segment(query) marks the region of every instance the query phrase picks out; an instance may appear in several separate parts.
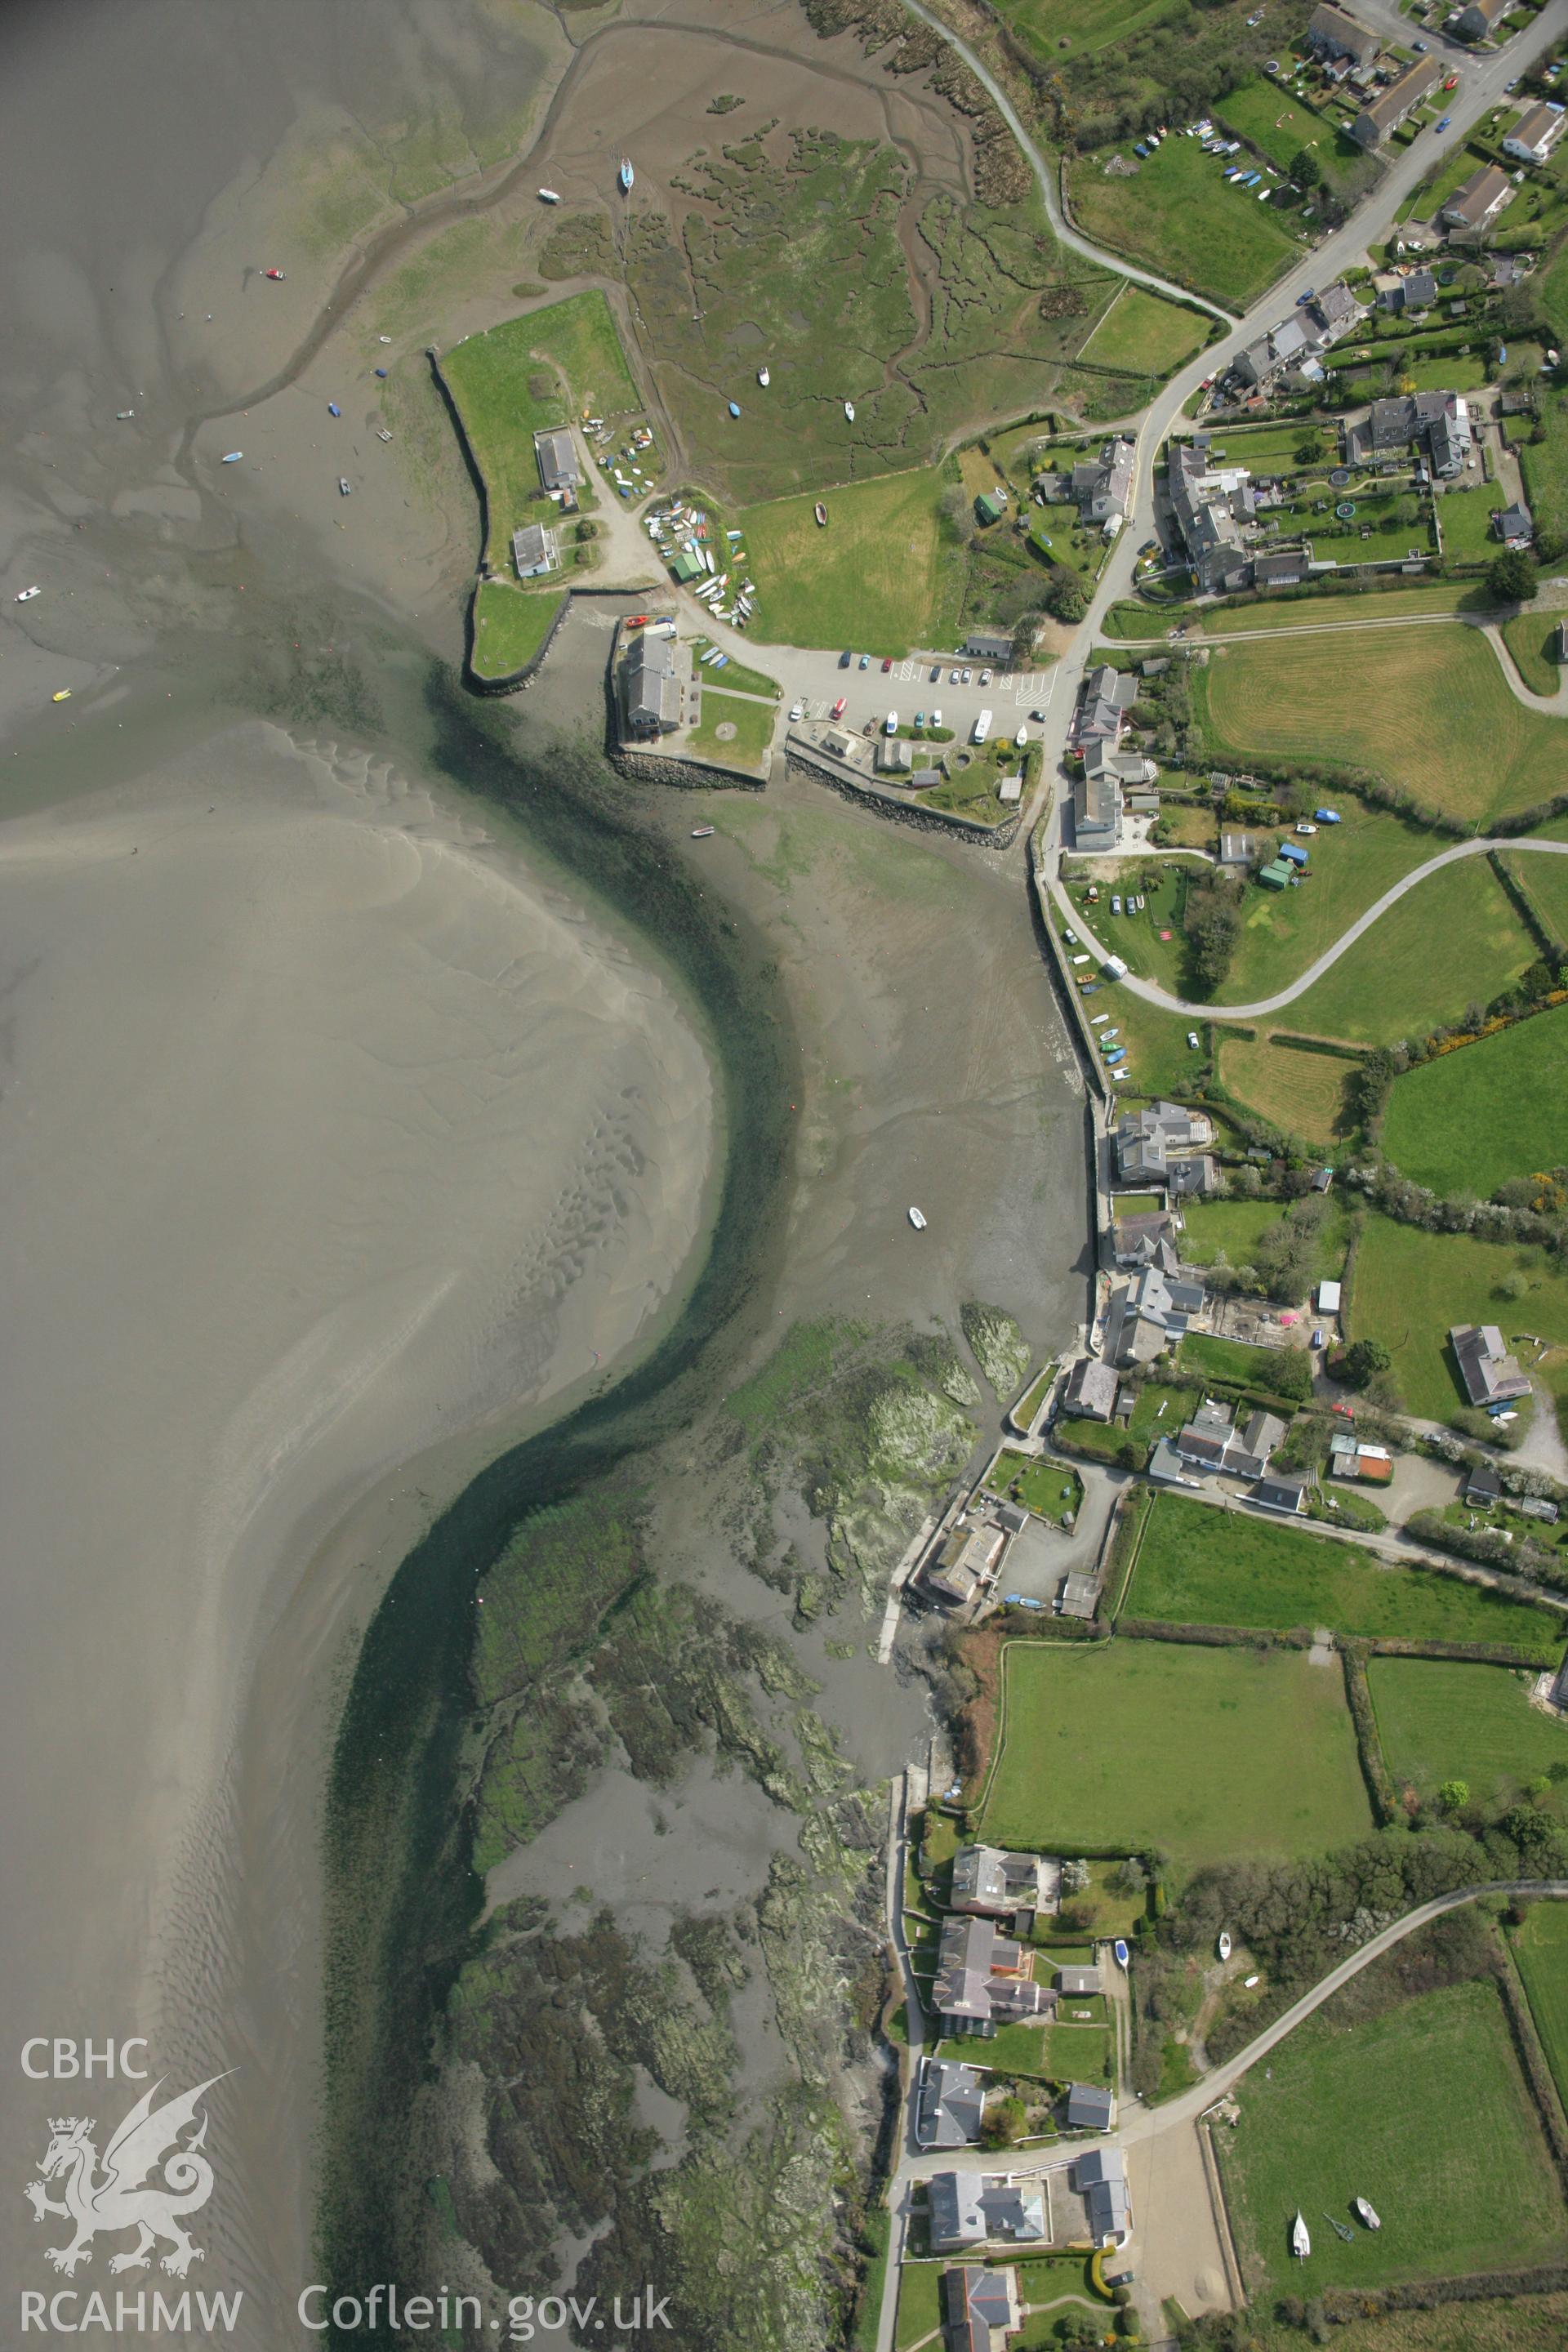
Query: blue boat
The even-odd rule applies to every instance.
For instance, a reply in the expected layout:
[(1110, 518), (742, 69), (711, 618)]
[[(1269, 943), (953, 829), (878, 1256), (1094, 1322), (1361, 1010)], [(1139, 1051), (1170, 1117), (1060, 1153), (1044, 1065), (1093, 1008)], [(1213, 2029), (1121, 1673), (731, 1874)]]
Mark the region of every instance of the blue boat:
[(230, 465), (239, 462), (244, 455), (243, 451), (238, 450), (224, 455), (220, 462), (225, 465)]
[(1113, 1953), (1117, 1965), (1124, 1971), (1128, 1970), (1130, 1955), (1128, 1944), (1125, 1939), (1116, 1938), (1113, 1944)]
[(387, 369), (384, 367), (378, 367), (374, 372), (378, 378), (386, 378), (389, 373)]
[(733, 418), (738, 419), (741, 415), (741, 408), (731, 400), (728, 404), (729, 415)]
[(329, 414), (335, 417), (341, 417), (341, 409), (335, 402), (328, 402)]

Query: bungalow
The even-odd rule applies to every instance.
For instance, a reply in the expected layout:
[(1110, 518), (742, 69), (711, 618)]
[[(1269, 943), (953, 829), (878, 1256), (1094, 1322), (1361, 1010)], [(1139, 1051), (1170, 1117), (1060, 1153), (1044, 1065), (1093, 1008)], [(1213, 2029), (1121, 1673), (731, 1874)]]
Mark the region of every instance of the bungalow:
[(1097, 2244), (1125, 2244), (1131, 2229), (1131, 2211), (1121, 2150), (1118, 2147), (1102, 2146), (1089, 2149), (1076, 2158), (1068, 2172), (1072, 2187), (1084, 2199), (1090, 2233)]
[(1435, 58), (1429, 55), (1418, 57), (1400, 71), (1381, 96), (1363, 108), (1352, 125), (1349, 135), (1357, 145), (1369, 152), (1397, 129), (1441, 79), (1442, 68)]
[(998, 2022), (1034, 2017), (1045, 2019), (1055, 2011), (1057, 1993), (1033, 1980), (1033, 1953), (1020, 1942), (1001, 1936), (993, 1919), (952, 1914), (942, 1926), (931, 2002), (950, 2036), (994, 2039)]
[(1047, 1865), (1037, 1854), (1003, 1851), (978, 1843), (960, 1848), (954, 1857), (952, 1873), (951, 1909), (972, 1916), (1012, 1918), (1021, 1908), (1031, 1912), (1056, 1906), (1048, 1884), (1051, 1871), (1059, 1894), (1059, 1864)]
[(986, 2084), (981, 2072), (954, 2061), (935, 2060), (929, 2057), (922, 2058), (915, 2105), (915, 2134), (918, 2144), (923, 2148), (943, 2148), (972, 2145), (978, 2140), (983, 2117)]
[(1463, 1490), (1463, 1500), (1468, 1504), (1488, 1508), (1500, 1500), (1502, 1489), (1497, 1471), (1490, 1464), (1483, 1461), (1469, 1471)]
[(533, 442), (542, 486), (549, 494), (563, 493), (567, 503), (571, 503), (583, 477), (573, 436), (568, 429), (535, 432)]
[(1531, 1394), (1530, 1383), (1514, 1359), (1507, 1350), (1498, 1326), (1468, 1326), (1452, 1327), (1449, 1340), (1470, 1405), (1483, 1409)]
[(1114, 1147), (1118, 1181), (1128, 1186), (1167, 1183), (1173, 1162), (1181, 1156), (1205, 1149), (1213, 1140), (1213, 1125), (1205, 1114), (1161, 1099), (1140, 1111), (1124, 1115), (1117, 1124)]
[(1568, 122), (1568, 113), (1561, 103), (1545, 100), (1529, 109), (1501, 142), (1505, 153), (1528, 164), (1545, 164)]
[(512, 534), (511, 546), (514, 564), (520, 579), (529, 579), (547, 573), (560, 567), (555, 537), (542, 525), (532, 524), (521, 527)]
[(1289, 1515), (1302, 1515), (1306, 1508), (1307, 1479), (1299, 1474), (1277, 1473), (1259, 1479), (1250, 1491), (1249, 1499), (1263, 1507)]
[(1436, 302), (1438, 292), (1436, 278), (1429, 268), (1414, 268), (1381, 291), (1378, 298), (1380, 306), (1397, 315), (1426, 310)]
[(1109, 2087), (1069, 2083), (1066, 2116), (1068, 2128), (1107, 2132), (1112, 2127), (1115, 2107), (1115, 2094)]
[(1453, 28), (1460, 37), (1469, 41), (1479, 41), (1488, 38), (1513, 4), (1513, 0), (1471, 0), (1454, 22)]
[(1445, 201), (1438, 216), (1447, 226), (1473, 235), (1484, 232), (1516, 193), (1509, 173), (1497, 164), (1484, 164)]
[(1529, 546), (1533, 537), (1533, 519), (1530, 509), (1521, 502), (1516, 502), (1494, 513), (1491, 518), (1492, 526), (1498, 537), (1510, 550), (1523, 550)]
[(954, 2252), (1002, 2238), (1020, 2242), (1043, 2242), (1048, 2235), (1043, 2190), (1033, 2181), (968, 2172), (934, 2173), (928, 2182), (928, 2228), (931, 2248), (937, 2253)]
[(1315, 9), (1305, 30), (1305, 43), (1321, 57), (1347, 59), (1358, 67), (1376, 57), (1380, 47), (1379, 37), (1343, 11), (1325, 1)]
[(1079, 1360), (1071, 1368), (1064, 1394), (1062, 1411), (1068, 1414), (1110, 1423), (1115, 1406), (1118, 1381), (1115, 1370), (1097, 1359), (1089, 1356)]
[(950, 2352), (994, 2352), (1022, 2326), (1023, 2314), (1016, 2272), (1010, 2267), (960, 2265), (948, 2269), (942, 2277), (945, 2341)]
[(1362, 1444), (1349, 1432), (1336, 1432), (1330, 1441), (1330, 1475), (1338, 1479), (1385, 1486), (1391, 1483), (1394, 1470), (1393, 1457), (1386, 1448)]
[(961, 649), (963, 655), (984, 663), (1005, 665), (1011, 661), (1012, 641), (1009, 636), (994, 633), (973, 631), (967, 635)]

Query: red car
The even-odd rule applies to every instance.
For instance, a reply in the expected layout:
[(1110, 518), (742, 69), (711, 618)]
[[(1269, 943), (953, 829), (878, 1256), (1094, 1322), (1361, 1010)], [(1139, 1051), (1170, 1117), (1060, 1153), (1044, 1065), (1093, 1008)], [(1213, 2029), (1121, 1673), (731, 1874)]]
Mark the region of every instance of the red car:
[(884, 674), (890, 673), (893, 666), (892, 657), (884, 657), (881, 667)]
[(1456, 74), (1446, 79), (1442, 86), (1445, 92), (1451, 92), (1458, 87), (1458, 78)]
[(285, 272), (279, 268), (268, 268), (264, 273), (265, 277), (270, 280), (280, 281), (284, 278)]
[(846, 707), (846, 698), (840, 697), (834, 705), (830, 713), (830, 717), (834, 721), (843, 718)]

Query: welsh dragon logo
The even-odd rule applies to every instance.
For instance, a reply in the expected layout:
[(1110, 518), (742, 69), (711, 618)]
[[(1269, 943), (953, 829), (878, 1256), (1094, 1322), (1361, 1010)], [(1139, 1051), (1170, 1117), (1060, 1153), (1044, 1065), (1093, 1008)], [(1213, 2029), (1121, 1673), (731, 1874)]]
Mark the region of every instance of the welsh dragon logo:
[[(111, 2273), (146, 2268), (154, 2248), (166, 2242), (173, 2250), (162, 2258), (163, 2271), (182, 2278), (205, 2250), (193, 2244), (181, 2219), (205, 2205), (214, 2189), (214, 2170), (203, 2152), (208, 2122), (200, 2102), (222, 2074), (153, 2110), (153, 2102), (164, 2078), (152, 2084), (125, 2116), (105, 2147), (100, 2174), (92, 2118), (70, 2116), (50, 2119), (50, 2138), (36, 2179), (24, 2190), (37, 2221), (56, 2215), (75, 2224), (71, 2242), (45, 2249), (47, 2261), (68, 2276), (91, 2259), (93, 2239), (136, 2230), (137, 2244), (110, 2260)], [(63, 2184), (63, 2201), (46, 2193), (50, 2180)], [(199, 2124), (191, 2139), (180, 2138), (199, 2116)]]

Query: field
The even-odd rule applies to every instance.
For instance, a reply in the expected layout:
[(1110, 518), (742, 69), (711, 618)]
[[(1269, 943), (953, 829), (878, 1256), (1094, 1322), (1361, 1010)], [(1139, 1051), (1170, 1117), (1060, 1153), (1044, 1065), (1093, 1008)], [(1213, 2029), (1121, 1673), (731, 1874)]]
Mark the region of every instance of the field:
[(1215, 649), (1207, 674), (1208, 715), (1216, 746), (1227, 751), (1319, 758), (1330, 743), (1335, 755), (1408, 788), (1420, 803), (1464, 818), (1483, 818), (1525, 806), (1559, 791), (1568, 743), (1561, 721), (1521, 707), (1501, 676), (1496, 654), (1479, 630), (1432, 628), (1336, 633), (1331, 648), (1332, 697), (1327, 695), (1321, 654), (1285, 638)]
[[(1453, 1576), (1387, 1566), (1356, 1547), (1305, 1533), (1295, 1528), (1226, 1512), (1180, 1495), (1159, 1494), (1145, 1528), (1125, 1612), (1132, 1617), (1277, 1631), (1325, 1626), (1338, 1633), (1374, 1637), (1504, 1643), (1536, 1653), (1543, 1665), (1556, 1664), (1565, 1639), (1556, 1613), (1512, 1601)], [(1507, 1669), (1430, 1667), (1432, 1675), (1475, 1674), (1508, 1680)], [(1415, 1665), (1426, 1673), (1426, 1661), (1373, 1661), (1374, 1667)], [(1561, 1751), (1568, 1759), (1568, 1728), (1558, 1731)]]
[(828, 499), (829, 527), (816, 526), (811, 498), (789, 499), (751, 508), (741, 518), (770, 642), (865, 650), (882, 656), (945, 646), (955, 638), (963, 588), (964, 551), (939, 510), (943, 481), (939, 468), (925, 467), (834, 491)]
[[(1340, 804), (1341, 825), (1321, 829), (1311, 844), (1310, 882), (1279, 894), (1251, 885), (1245, 898), (1242, 931), (1217, 1003), (1255, 1002), (1286, 986), (1339, 939), (1349, 926), (1398, 880), (1436, 853), (1434, 836), (1390, 813), (1365, 810), (1347, 795)], [(1289, 1027), (1300, 1026), (1291, 1011), (1282, 1017)], [(1318, 657), (1332, 662), (1332, 651), (1327, 648)]]
[(1369, 1814), (1340, 1676), (1294, 1654), (1210, 1649), (1119, 1640), (1101, 1649), (1016, 1643), (1005, 1652), (1006, 1738), (985, 1808), (982, 1833), (989, 1843), (1049, 1849), (1056, 1839), (1099, 1848), (1163, 1846), (1189, 1867), (1215, 1859), (1321, 1853), (1367, 1833)]
[(1542, 614), (1519, 615), (1501, 624), (1501, 634), (1527, 689), (1542, 696), (1552, 697), (1559, 693), (1565, 675), (1564, 667), (1555, 660), (1549, 649), (1556, 642), (1556, 617)]
[[(489, 525), (486, 554), (498, 571), (506, 560), (511, 534), (524, 521), (538, 518), (532, 502), (540, 482), (531, 437), (534, 431), (563, 422), (572, 405), (608, 417), (637, 409), (637, 394), (602, 292), (582, 293), (469, 338), (443, 357), (442, 370), (488, 488)], [(558, 389), (563, 377), (568, 397)]]
[[(696, 755), (753, 770), (759, 768), (771, 742), (776, 720), (775, 712), (769, 705), (749, 698), (728, 695), (705, 687), (702, 696), (700, 722), (687, 740), (690, 750)], [(721, 729), (733, 729), (733, 734), (721, 734)]]
[(1251, 1039), (1232, 1035), (1224, 1038), (1219, 1048), (1219, 1069), (1224, 1085), (1241, 1100), (1284, 1131), (1328, 1150), (1352, 1121), (1346, 1104), (1346, 1085), (1356, 1066), (1352, 1061), (1297, 1047), (1262, 1036)]
[(1335, 625), (1342, 633), (1347, 624), (1381, 619), (1450, 614), (1475, 604), (1478, 593), (1474, 583), (1433, 582), (1427, 584), (1301, 597), (1283, 597), (1194, 616), (1203, 620), (1205, 635), (1214, 637), (1278, 629)]
[[(1351, 1306), (1352, 1336), (1380, 1338), (1394, 1356), (1394, 1373), (1408, 1412), (1444, 1420), (1464, 1402), (1447, 1344), (1448, 1328), (1463, 1322), (1498, 1321), (1511, 1346), (1517, 1334), (1538, 1334), (1552, 1349), (1540, 1375), (1560, 1399), (1568, 1398), (1568, 1278), (1542, 1250), (1484, 1242), (1469, 1234), (1436, 1235), (1371, 1213), (1359, 1248)], [(1502, 1288), (1517, 1273), (1528, 1286), (1518, 1300), (1507, 1298)], [(1521, 1339), (1520, 1361), (1528, 1371), (1534, 1369), (1536, 1350)]]
[[(1557, 940), (1568, 940), (1568, 857), (1527, 853), (1521, 856), (1504, 852), (1516, 879), (1526, 892), (1542, 926)], [(1558, 818), (1550, 828), (1542, 828), (1544, 837), (1563, 837), (1565, 830), (1563, 819)]]
[[(1313, 2293), (1562, 2261), (1568, 2249), (1568, 2221), (1540, 2126), (1515, 2060), (1500, 2000), (1491, 1983), (1479, 1980), (1426, 1993), (1347, 2027), (1329, 2010), (1311, 2018), (1274, 2052), (1268, 2074), (1255, 2069), (1239, 2088), (1240, 2126), (1217, 2137), (1248, 2287)], [(1363, 2194), (1385, 2220), (1381, 2232), (1357, 2229), (1348, 2244), (1329, 2229), (1324, 2211), (1349, 2222), (1349, 2199)], [(1288, 2232), (1298, 2209), (1308, 2218), (1313, 2252), (1304, 2263), (1291, 2260)]]
[(493, 678), (514, 673), (538, 651), (561, 601), (562, 585), (530, 592), (503, 580), (482, 582), (475, 594), (472, 666), (477, 676)]
[(1531, 2011), (1563, 2103), (1568, 2106), (1568, 1906), (1560, 1901), (1542, 1901), (1530, 1907), (1524, 1925), (1511, 1937), (1511, 1948), (1527, 1993)]
[[(1232, 1266), (1247, 1265), (1259, 1236), (1280, 1220), (1286, 1204), (1278, 1201), (1235, 1199), (1191, 1202), (1184, 1206), (1185, 1230), (1182, 1244), (1183, 1259), (1197, 1265), (1213, 1265), (1222, 1251)], [(1346, 1250), (1345, 1221), (1339, 1194), (1333, 1194), (1328, 1202), (1328, 1213), (1320, 1230), (1316, 1278), (1338, 1278), (1342, 1272)]]
[(1003, 0), (999, 12), (1025, 43), (1056, 62), (1058, 53), (1065, 47), (1079, 58), (1091, 55), (1110, 44), (1120, 44), (1171, 9), (1171, 0)]
[(1348, 138), (1321, 114), (1292, 100), (1269, 79), (1260, 75), (1224, 96), (1216, 111), (1225, 124), (1282, 168), (1288, 168), (1303, 147), (1311, 150), (1323, 171), (1326, 186), (1342, 198), (1369, 177), (1365, 158)]
[[(1028, 413), (1050, 396), (1061, 363), (1073, 358), (1113, 289), (1110, 276), (1057, 246), (1032, 181), (1015, 205), (964, 204), (921, 175), (917, 156), (882, 142), (845, 140), (827, 129), (783, 129), (763, 123), (746, 136), (689, 154), (673, 178), (672, 216), (633, 200), (621, 253), (603, 215), (596, 257), (583, 249), (581, 223), (563, 222), (549, 267), (564, 277), (587, 268), (623, 269), (650, 364), (680, 438), (702, 456), (716, 488), (738, 503), (811, 491), (922, 464), (979, 421)], [(765, 391), (756, 379), (764, 362), (772, 381)]]
[[(1466, 1780), (1474, 1798), (1486, 1804), (1507, 1798), (1556, 1764), (1568, 1766), (1568, 1727), (1529, 1705), (1529, 1675), (1505, 1667), (1414, 1659), (1373, 1658), (1367, 1669), (1385, 1759), (1394, 1778), (1428, 1795), (1447, 1778)], [(1556, 1644), (1557, 1657), (1563, 1648), (1561, 1633)]]
[[(1223, 179), (1220, 160), (1203, 154), (1198, 141), (1169, 137), (1146, 163), (1131, 158), (1130, 142), (1079, 159), (1070, 173), (1072, 215), (1083, 232), (1148, 265), (1163, 276), (1239, 311), (1301, 254), (1301, 246), (1286, 223), (1299, 226), (1297, 215), (1264, 206)], [(1114, 152), (1136, 163), (1133, 177), (1107, 176), (1104, 166)]]
[(1128, 282), (1112, 302), (1079, 356), (1082, 361), (1115, 368), (1131, 376), (1166, 377), (1206, 345), (1209, 321), (1205, 316), (1184, 308)]
[(1484, 856), (1458, 861), (1428, 877), (1392, 908), (1312, 985), (1279, 1016), (1293, 1031), (1360, 1044), (1389, 1044), (1459, 1018), (1472, 1002), (1484, 1004), (1512, 983), (1536, 959), (1536, 949)]
[(1559, 1007), (1405, 1073), (1394, 1085), (1384, 1119), (1382, 1147), (1402, 1172), (1446, 1195), (1468, 1189), (1485, 1199), (1506, 1179), (1568, 1164), (1568, 1007)]

